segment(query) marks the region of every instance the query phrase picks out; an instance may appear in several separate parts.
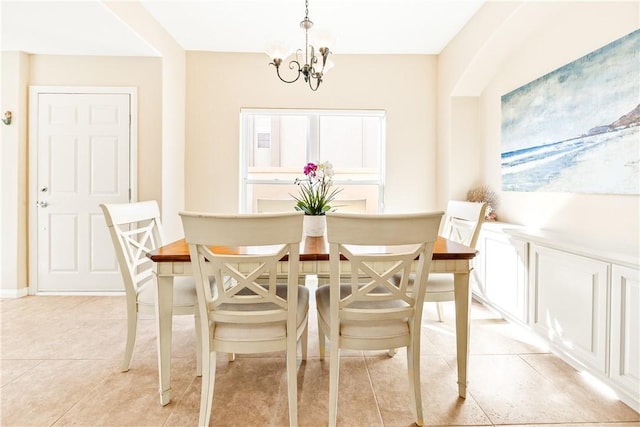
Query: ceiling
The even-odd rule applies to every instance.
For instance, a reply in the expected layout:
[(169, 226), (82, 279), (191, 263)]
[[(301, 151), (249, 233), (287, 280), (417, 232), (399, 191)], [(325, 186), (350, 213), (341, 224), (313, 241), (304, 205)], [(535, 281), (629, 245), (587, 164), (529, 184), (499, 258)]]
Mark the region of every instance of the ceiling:
[[(486, 0), (310, 0), (309, 17), (315, 24), (312, 37), (327, 40), (332, 52), (339, 54), (438, 54), (469, 20)], [(275, 43), (285, 43), (290, 48), (300, 48), (304, 43), (304, 34), (298, 24), (304, 18), (305, 6), (303, 0), (140, 0), (141, 4), (166, 31), (186, 50), (230, 52), (262, 52)], [(7, 51), (21, 51), (37, 54), (81, 55), (158, 56), (157, 52), (132, 29), (99, 0), (54, 1), (18, 1), (0, 0), (1, 28), (1, 49)]]

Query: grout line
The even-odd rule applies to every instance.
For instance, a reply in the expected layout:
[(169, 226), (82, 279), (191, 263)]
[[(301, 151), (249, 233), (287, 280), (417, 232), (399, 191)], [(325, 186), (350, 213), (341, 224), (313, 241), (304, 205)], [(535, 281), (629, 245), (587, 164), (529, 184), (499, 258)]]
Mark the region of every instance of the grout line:
[(381, 413), (379, 400), (373, 384), (373, 382), (366, 355), (363, 352), (362, 356), (367, 374), (369, 381), (372, 393), (373, 393), (374, 399), (376, 405), (376, 409), (380, 420), (381, 425), (384, 426), (384, 420)]
[[(50, 426), (51, 427), (55, 426), (64, 416), (68, 414), (77, 406), (89, 395), (95, 390), (103, 384), (107, 382), (110, 374), (109, 370), (105, 369), (104, 377), (93, 386), (95, 387), (89, 387), (85, 393), (62, 413)], [(86, 359), (77, 359), (80, 360), (88, 360)]]
[[(184, 391), (180, 394), (179, 398), (173, 398), (171, 399), (175, 404), (161, 425), (161, 427), (166, 426), (171, 417), (175, 412), (183, 403), (185, 401), (185, 397), (194, 385), (194, 382), (201, 378), (201, 377), (194, 376), (190, 383), (185, 387)], [(197, 411), (197, 415), (199, 420), (200, 406), (198, 403)], [(200, 404), (200, 393), (198, 393), (198, 398), (197, 400)]]

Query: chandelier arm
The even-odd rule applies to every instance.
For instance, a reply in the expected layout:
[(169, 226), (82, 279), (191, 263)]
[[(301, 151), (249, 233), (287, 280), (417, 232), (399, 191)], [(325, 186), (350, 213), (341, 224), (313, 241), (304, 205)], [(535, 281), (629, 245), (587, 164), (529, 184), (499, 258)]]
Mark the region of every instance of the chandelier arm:
[(318, 61), (316, 54), (315, 56), (315, 51), (313, 46), (311, 45), (309, 45), (310, 51), (311, 52), (310, 57), (310, 61), (308, 62), (311, 67), (312, 68), (313, 68), (313, 64), (316, 64)]
[(274, 63), (270, 63), (270, 65), (274, 65), (276, 67), (276, 71), (278, 78), (282, 81), (286, 83), (293, 83), (297, 81), (300, 77), (301, 73), (301, 67), (298, 61), (296, 60), (291, 60), (289, 63), (289, 69), (294, 70), (295, 68), (293, 64), (297, 65), (297, 75), (294, 79), (290, 80), (287, 80), (282, 77), (279, 71), (280, 67)]
[[(317, 91), (322, 81), (322, 79), (320, 78), (309, 78), (308, 81), (309, 86), (312, 91)], [(314, 88), (313, 81), (317, 82)]]
[(322, 81), (323, 74), (322, 71), (320, 71), (316, 72), (315, 70), (311, 73), (311, 77), (320, 81)]

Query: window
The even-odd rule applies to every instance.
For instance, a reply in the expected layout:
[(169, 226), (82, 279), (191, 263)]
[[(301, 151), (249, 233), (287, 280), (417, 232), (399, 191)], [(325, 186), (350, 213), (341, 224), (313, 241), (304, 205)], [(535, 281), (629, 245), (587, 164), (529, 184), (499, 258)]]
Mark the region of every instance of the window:
[(294, 183), (295, 179), (303, 176), (303, 167), (307, 162), (328, 161), (334, 165), (334, 185), (343, 188), (336, 199), (345, 200), (366, 199), (367, 211), (372, 212), (382, 211), (383, 205), (385, 115), (383, 111), (335, 110), (302, 110), (242, 109), (241, 114), (240, 193), (240, 212), (258, 212), (258, 199), (282, 200), (294, 202), (290, 194), (297, 194), (298, 189)]

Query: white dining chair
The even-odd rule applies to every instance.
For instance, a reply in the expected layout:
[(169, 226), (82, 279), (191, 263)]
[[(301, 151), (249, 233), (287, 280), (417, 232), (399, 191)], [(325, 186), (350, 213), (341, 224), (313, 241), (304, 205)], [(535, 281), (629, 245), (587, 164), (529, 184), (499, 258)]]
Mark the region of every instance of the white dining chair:
[[(441, 229), (440, 235), (445, 238), (475, 249), (481, 228), (484, 221), (487, 205), (486, 203), (451, 200), (448, 203)], [(424, 302), (436, 302), (438, 321), (443, 322), (444, 317), (443, 302), (455, 301), (454, 282), (453, 273), (431, 273), (426, 288)], [(391, 348), (388, 355), (393, 356), (396, 350)], [(414, 279), (410, 277), (409, 282), (411, 287)], [(394, 280), (399, 281), (398, 276)]]
[(260, 198), (256, 200), (256, 208), (258, 213), (271, 213), (294, 212), (295, 210), (296, 202), (293, 198), (283, 199), (264, 199)]
[[(325, 359), (325, 338), (330, 340), (329, 425), (334, 427), (337, 422), (340, 349), (379, 350), (400, 347), (407, 347), (408, 376), (416, 423), (423, 424), (420, 372), (420, 352), (421, 322), (425, 285), (429, 272), (434, 244), (437, 238), (442, 212), (419, 214), (365, 214), (327, 213), (327, 237), (330, 248), (330, 285), (317, 288), (316, 297), (318, 320), (320, 359)], [(409, 289), (409, 277), (415, 263), (414, 288)], [(395, 274), (399, 279), (396, 283), (393, 279)]]
[[(460, 201), (453, 200), (448, 202), (440, 235), (448, 239), (462, 244), (475, 249), (481, 228), (484, 221), (487, 203)], [(435, 302), (439, 321), (443, 322), (443, 302), (454, 301), (455, 297), (454, 288), (454, 278), (452, 273), (434, 273), (429, 276), (426, 288), (425, 297), (425, 302)]]
[(362, 213), (367, 212), (367, 199), (336, 199), (331, 203), (332, 211), (343, 213)]
[[(155, 316), (155, 276), (152, 271), (153, 263), (147, 256), (148, 253), (163, 245), (165, 239), (158, 206), (155, 200), (131, 203), (113, 204), (100, 204), (111, 236), (120, 270), (124, 283), (127, 307), (127, 336), (122, 371), (128, 371), (131, 364), (137, 333), (137, 322), (140, 314)], [(201, 375), (200, 322), (198, 318), (196, 289), (193, 277), (174, 277), (173, 296), (173, 315), (195, 315), (197, 375)]]
[[(332, 204), (332, 212), (347, 213), (367, 213), (367, 199), (340, 199), (338, 200), (334, 200)], [(311, 282), (315, 282), (318, 286), (323, 286), (329, 283), (329, 275), (325, 272), (320, 272), (315, 275), (315, 279), (312, 279)]]
[[(439, 234), (443, 237), (475, 249), (481, 227), (484, 221), (487, 204), (483, 203), (452, 200), (448, 202), (446, 210)], [(443, 302), (455, 301), (454, 278), (453, 273), (431, 273), (428, 279), (423, 301), (436, 303), (437, 315), (440, 322), (444, 322), (444, 315)], [(392, 358), (397, 352), (397, 348), (390, 348), (388, 354)], [(409, 288), (413, 287), (414, 278), (412, 274), (409, 278)], [(395, 276), (394, 281), (399, 282), (399, 276)]]
[[(256, 200), (256, 208), (258, 213), (275, 213), (295, 211), (296, 202), (293, 198), (287, 199), (264, 199), (260, 198)], [(341, 212), (348, 212), (353, 213), (366, 212), (367, 208), (367, 199), (336, 199), (331, 204), (333, 210)]]
[[(199, 426), (209, 426), (214, 392), (217, 351), (239, 354), (285, 351), (286, 359), (290, 426), (297, 425), (297, 341), (301, 341), (302, 360), (306, 360), (309, 293), (307, 288), (298, 285), (299, 265), (299, 253), (303, 216), (303, 212), (269, 214), (222, 215), (186, 212), (180, 212), (186, 241), (189, 245), (191, 262), (197, 285), (198, 304), (201, 321), (203, 370)], [(286, 282), (278, 283), (279, 264), (288, 256), (286, 264)], [(206, 285), (208, 273), (215, 276), (215, 286), (213, 291)], [(216, 251), (216, 247), (241, 248), (238, 252), (226, 250)], [(268, 276), (268, 281), (257, 280)]]

